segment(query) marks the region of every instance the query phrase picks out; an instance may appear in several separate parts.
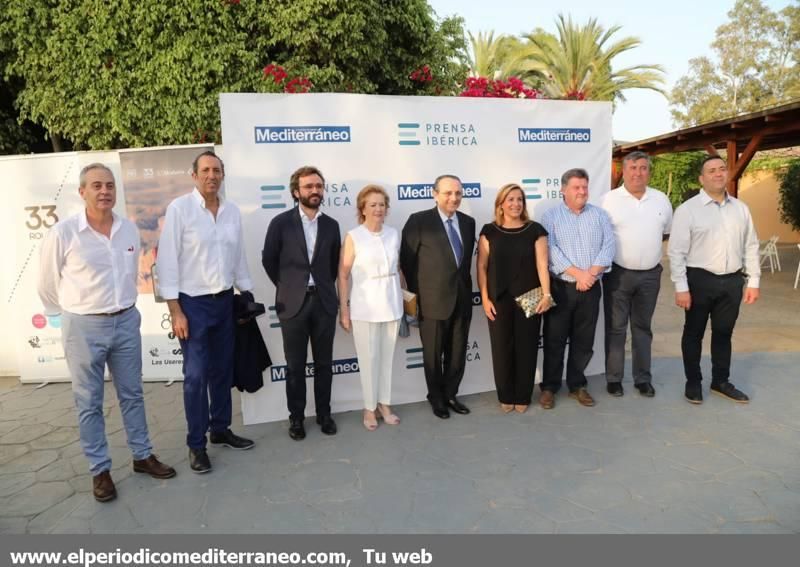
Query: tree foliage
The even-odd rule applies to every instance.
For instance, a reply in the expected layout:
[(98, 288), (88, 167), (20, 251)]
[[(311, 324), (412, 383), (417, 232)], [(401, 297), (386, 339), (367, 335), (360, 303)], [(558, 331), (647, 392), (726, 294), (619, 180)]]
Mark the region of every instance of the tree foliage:
[(796, 231), (800, 231), (800, 158), (792, 161), (789, 165), (779, 176), (780, 185), (779, 189), (780, 207), (780, 215), (781, 221), (791, 226)]
[[(73, 142), (77, 147), (91, 149), (189, 143), (219, 139), (218, 94), (226, 92), (273, 92), (273, 79), (262, 71), (268, 64), (277, 63), (293, 75), (307, 77), (317, 91), (404, 94), (454, 92), (465, 73), (465, 42), (460, 18), (438, 21), (425, 0), (399, 0), (387, 3), (376, 0), (186, 0), (177, 4), (151, 0), (6, 0), (0, 15), (0, 45), (9, 46), (8, 57), (0, 59), (6, 79), (22, 81), (16, 101), (22, 119), (28, 119)], [(410, 79), (411, 72), (427, 64), (436, 80), (424, 83)]]
[(707, 153), (699, 152), (685, 152), (659, 155), (652, 158), (650, 186), (657, 188), (667, 193), (674, 207), (684, 201), (683, 195), (688, 191), (701, 187), (698, 179), (701, 164)]
[(635, 37), (615, 38), (621, 27), (616, 25), (606, 29), (593, 17), (583, 25), (574, 22), (571, 17), (559, 15), (556, 22), (557, 36), (538, 29), (526, 36), (515, 55), (526, 72), (538, 78), (545, 95), (550, 98), (588, 100), (624, 101), (624, 91), (628, 89), (647, 89), (662, 92), (664, 69), (659, 65), (643, 64), (622, 68), (614, 68), (614, 59), (623, 53), (638, 47), (642, 41)]
[(702, 56), (690, 60), (688, 74), (678, 80), (671, 93), (671, 113), (677, 126), (686, 127), (764, 109), (800, 97), (800, 3), (788, 6), (779, 12), (774, 12), (760, 0), (739, 0), (727, 14), (729, 21), (717, 28), (715, 39), (711, 46), (713, 57)]

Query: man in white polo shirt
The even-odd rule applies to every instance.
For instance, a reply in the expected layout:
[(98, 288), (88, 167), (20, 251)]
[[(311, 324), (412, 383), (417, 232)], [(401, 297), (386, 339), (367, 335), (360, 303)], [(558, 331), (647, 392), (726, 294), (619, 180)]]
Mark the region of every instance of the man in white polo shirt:
[(72, 388), (78, 415), (80, 441), (93, 477), (93, 495), (98, 502), (112, 501), (117, 495), (110, 473), (111, 461), (106, 437), (103, 407), (104, 387), (104, 369), (108, 366), (118, 399), (129, 447), (133, 455), (133, 470), (160, 479), (175, 477), (175, 470), (163, 464), (153, 455), (147, 427), (142, 386), (142, 365), (140, 329), (141, 317), (135, 306), (140, 245), (139, 231), (132, 222), (113, 213), (116, 197), (116, 187), (112, 172), (103, 164), (93, 162), (80, 171), (79, 192), (85, 203), (85, 210), (56, 224), (43, 241), (40, 252), (41, 266), (37, 290), (48, 315), (61, 315), (64, 352), (72, 380)]
[(655, 390), (652, 384), (651, 361), (652, 330), (651, 323), (660, 289), (662, 248), (662, 242), (669, 233), (672, 220), (672, 206), (664, 193), (648, 186), (651, 164), (647, 154), (638, 151), (627, 154), (623, 160), (623, 185), (603, 196), (602, 207), (610, 216), (613, 225), (616, 244), (616, 252), (611, 272), (603, 279), (607, 392), (617, 398), (624, 394), (622, 383), (624, 372), (626, 333), (629, 323), (631, 328), (632, 372), (635, 386), (644, 397), (654, 397)]

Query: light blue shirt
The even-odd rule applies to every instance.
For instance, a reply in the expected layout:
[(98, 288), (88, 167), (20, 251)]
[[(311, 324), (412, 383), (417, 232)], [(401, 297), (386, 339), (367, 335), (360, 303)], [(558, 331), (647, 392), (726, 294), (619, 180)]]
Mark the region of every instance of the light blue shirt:
[(542, 217), (541, 223), (548, 232), (549, 260), (549, 270), (563, 281), (576, 282), (575, 278), (564, 273), (571, 265), (583, 270), (587, 270), (592, 266), (604, 266), (606, 272), (610, 271), (611, 265), (615, 255), (615, 241), (613, 229), (609, 216), (603, 209), (587, 203), (580, 213), (573, 212), (562, 201), (559, 205), (546, 211)]

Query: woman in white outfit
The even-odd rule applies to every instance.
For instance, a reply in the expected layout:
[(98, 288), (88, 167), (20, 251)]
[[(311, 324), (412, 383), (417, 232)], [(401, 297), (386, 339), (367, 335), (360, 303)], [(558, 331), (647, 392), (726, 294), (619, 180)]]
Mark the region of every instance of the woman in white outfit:
[(400, 237), (397, 230), (383, 223), (389, 207), (389, 196), (381, 186), (367, 185), (358, 193), (357, 204), (359, 226), (348, 232), (343, 243), (338, 276), (338, 285), (340, 296), (340, 325), (348, 332), (352, 329), (359, 366), (364, 402), (363, 426), (370, 431), (377, 428), (379, 416), (387, 425), (396, 425), (401, 421), (390, 409), (393, 354), (398, 333), (399, 321), (403, 313), (401, 284), (398, 263)]

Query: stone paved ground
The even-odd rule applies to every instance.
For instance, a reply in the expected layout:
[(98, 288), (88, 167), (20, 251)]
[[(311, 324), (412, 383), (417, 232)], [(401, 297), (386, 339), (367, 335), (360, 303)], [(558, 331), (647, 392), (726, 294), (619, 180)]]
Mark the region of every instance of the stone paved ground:
[(163, 460), (178, 467), (178, 477), (163, 482), (132, 473), (118, 408), (110, 388), (106, 397), (107, 422), (119, 499), (106, 505), (92, 500), (85, 460), (79, 447), (71, 391), (66, 383), (39, 388), (0, 378), (0, 533), (519, 533), (665, 533), (800, 533), (800, 416), (797, 387), (800, 358), (800, 291), (790, 289), (800, 253), (783, 247), (784, 273), (764, 275), (762, 302), (743, 311), (735, 337), (734, 382), (752, 395), (752, 403), (744, 407), (710, 395), (702, 406), (691, 406), (682, 399), (683, 377), (677, 349), (682, 313), (671, 305), (672, 289), (666, 284), (656, 316), (654, 373), (657, 398), (641, 399), (628, 382), (625, 398), (607, 397), (602, 376), (592, 378), (589, 386), (599, 402), (594, 409), (582, 408), (562, 394), (553, 412), (534, 407), (526, 415), (501, 415), (492, 392), (464, 398), (474, 413), (438, 421), (423, 403), (397, 407), (404, 423), (397, 427), (381, 426), (375, 433), (363, 430), (358, 411), (337, 415), (340, 434), (325, 438), (311, 422), (307, 439), (299, 444), (288, 439), (285, 422), (238, 428), (259, 443), (253, 451), (240, 452), (211, 448), (214, 472), (199, 477), (188, 470), (180, 385), (145, 384), (146, 402), (153, 443)]

